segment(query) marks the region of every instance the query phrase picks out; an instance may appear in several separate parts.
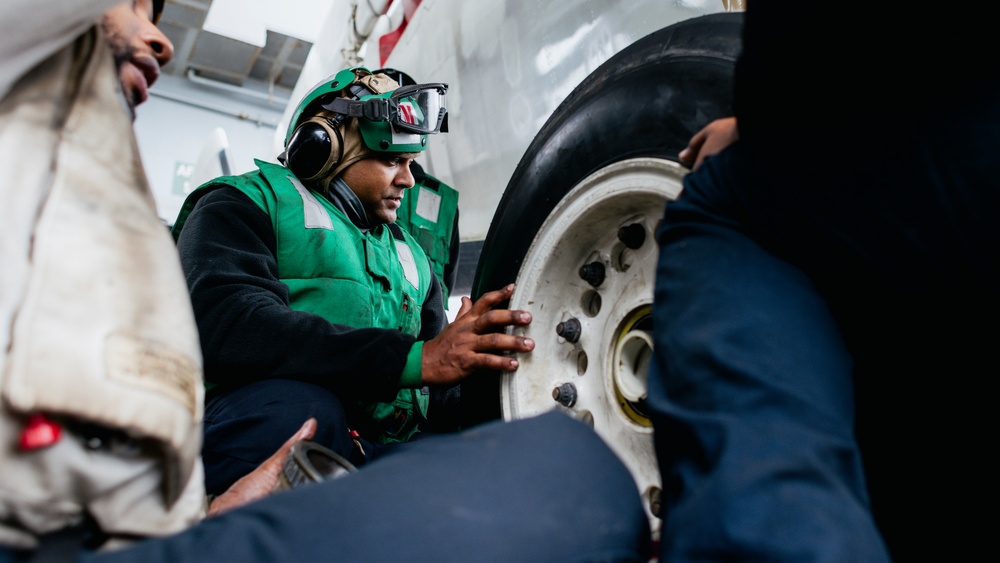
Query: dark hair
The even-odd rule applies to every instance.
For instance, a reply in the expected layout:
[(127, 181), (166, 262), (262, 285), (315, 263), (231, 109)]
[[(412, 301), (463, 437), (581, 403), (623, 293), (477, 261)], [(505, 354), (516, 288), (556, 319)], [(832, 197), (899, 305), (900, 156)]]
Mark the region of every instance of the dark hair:
[(154, 24), (158, 23), (159, 19), (162, 14), (164, 7), (165, 0), (153, 0), (153, 13), (152, 20)]

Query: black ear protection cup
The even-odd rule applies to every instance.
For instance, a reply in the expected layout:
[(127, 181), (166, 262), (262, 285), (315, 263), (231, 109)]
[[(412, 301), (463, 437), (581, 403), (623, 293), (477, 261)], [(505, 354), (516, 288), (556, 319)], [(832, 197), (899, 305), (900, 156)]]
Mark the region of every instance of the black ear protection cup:
[(290, 138), (285, 153), (286, 165), (303, 183), (322, 178), (339, 163), (343, 156), (343, 139), (335, 122), (328, 118), (316, 116), (307, 120), (297, 127)]
[[(323, 115), (315, 115), (299, 125), (292, 134), (288, 141), (282, 162), (303, 182), (313, 181), (324, 177), (339, 164), (343, 157), (343, 138), (338, 126), (343, 118), (339, 116), (333, 119)], [(364, 96), (373, 94), (373, 91), (358, 81), (346, 87), (351, 99), (357, 100)]]

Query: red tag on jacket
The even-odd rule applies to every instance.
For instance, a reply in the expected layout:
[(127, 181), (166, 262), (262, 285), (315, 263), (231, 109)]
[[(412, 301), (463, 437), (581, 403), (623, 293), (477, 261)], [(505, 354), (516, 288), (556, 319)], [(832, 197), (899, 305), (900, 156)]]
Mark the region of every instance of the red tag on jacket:
[(30, 416), (25, 427), (20, 436), (19, 446), (22, 451), (30, 451), (53, 445), (58, 442), (61, 436), (61, 426), (55, 422), (50, 420), (40, 413), (37, 413)]

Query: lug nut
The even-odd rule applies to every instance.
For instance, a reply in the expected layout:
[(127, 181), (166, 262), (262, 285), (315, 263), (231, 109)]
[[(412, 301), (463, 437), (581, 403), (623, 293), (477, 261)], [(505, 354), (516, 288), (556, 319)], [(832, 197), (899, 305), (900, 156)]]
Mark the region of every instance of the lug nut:
[(660, 500), (656, 500), (650, 503), (650, 511), (654, 516), (658, 518), (662, 518), (662, 504)]
[(605, 278), (605, 268), (603, 264), (599, 262), (594, 262), (580, 266), (579, 273), (580, 278), (589, 283), (591, 286), (596, 288), (602, 284)]
[(553, 389), (552, 395), (553, 399), (565, 407), (569, 408), (575, 405), (577, 398), (577, 393), (575, 387), (572, 383), (564, 383), (561, 385)]
[(659, 518), (663, 519), (662, 490), (657, 487), (653, 487), (647, 492), (650, 512), (653, 516)]
[(556, 330), (557, 334), (569, 342), (574, 343), (578, 342), (582, 332), (582, 327), (579, 321), (575, 318), (571, 318), (557, 324)]

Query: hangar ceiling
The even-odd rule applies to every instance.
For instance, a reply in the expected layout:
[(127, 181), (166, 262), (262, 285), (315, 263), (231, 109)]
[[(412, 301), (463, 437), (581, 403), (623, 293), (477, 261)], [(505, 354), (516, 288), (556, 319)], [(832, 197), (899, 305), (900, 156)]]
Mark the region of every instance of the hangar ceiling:
[(260, 47), (204, 30), (203, 25), (213, 0), (167, 0), (158, 26), (173, 43), (175, 51), (174, 59), (162, 69), (164, 75), (186, 78), (203, 85), (219, 85), (223, 88), (236, 88), (273, 96), (278, 99), (287, 99), (298, 79), (312, 44), (306, 41), (268, 30), (265, 45)]

